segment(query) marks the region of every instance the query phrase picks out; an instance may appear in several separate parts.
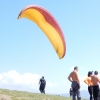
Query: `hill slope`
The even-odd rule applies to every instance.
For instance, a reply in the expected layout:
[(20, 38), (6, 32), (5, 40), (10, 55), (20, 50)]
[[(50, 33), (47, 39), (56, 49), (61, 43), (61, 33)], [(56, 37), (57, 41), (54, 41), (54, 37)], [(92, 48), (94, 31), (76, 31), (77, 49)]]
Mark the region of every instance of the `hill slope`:
[[(10, 90), (4, 89), (0, 89), (0, 100), (71, 100), (71, 99), (66, 97), (60, 96), (51, 95), (45, 94), (34, 93), (22, 91)], [(83, 100), (85, 100), (84, 98)]]
[[(84, 90), (82, 90), (81, 92), (80, 90), (81, 98), (89, 99), (89, 95), (88, 91)], [(62, 96), (67, 97), (71, 96), (69, 94), (69, 93), (68, 93), (59, 94)]]

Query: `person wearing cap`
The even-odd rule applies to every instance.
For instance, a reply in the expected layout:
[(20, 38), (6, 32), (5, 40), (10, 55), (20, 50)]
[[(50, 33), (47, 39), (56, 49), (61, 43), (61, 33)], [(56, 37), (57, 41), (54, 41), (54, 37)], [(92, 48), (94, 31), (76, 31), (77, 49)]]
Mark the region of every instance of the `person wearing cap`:
[(89, 71), (88, 73), (88, 77), (83, 81), (88, 85), (88, 91), (90, 95), (90, 100), (93, 100), (93, 85), (91, 81), (93, 71)]
[(100, 79), (98, 77), (98, 71), (95, 71), (94, 74), (91, 79), (93, 86), (93, 96), (94, 100), (99, 100), (100, 100), (100, 99), (98, 99), (99, 97), (99, 87)]
[(69, 74), (68, 79), (72, 84), (71, 83), (72, 90), (73, 88), (72, 96), (72, 100), (76, 100), (76, 94), (77, 96), (77, 100), (81, 100), (80, 91), (80, 82), (79, 77), (77, 71), (78, 73), (78, 67), (76, 65), (74, 68), (74, 71)]
[(45, 81), (44, 77), (43, 75), (39, 82), (40, 87), (39, 88), (40, 92), (45, 94), (45, 92), (46, 80)]

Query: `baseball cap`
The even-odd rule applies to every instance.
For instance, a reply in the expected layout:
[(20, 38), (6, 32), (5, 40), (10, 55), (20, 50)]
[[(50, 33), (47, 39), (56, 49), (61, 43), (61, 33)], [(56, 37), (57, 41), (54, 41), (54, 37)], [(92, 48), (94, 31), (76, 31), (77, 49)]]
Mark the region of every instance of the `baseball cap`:
[(98, 74), (98, 71), (95, 71), (94, 74)]

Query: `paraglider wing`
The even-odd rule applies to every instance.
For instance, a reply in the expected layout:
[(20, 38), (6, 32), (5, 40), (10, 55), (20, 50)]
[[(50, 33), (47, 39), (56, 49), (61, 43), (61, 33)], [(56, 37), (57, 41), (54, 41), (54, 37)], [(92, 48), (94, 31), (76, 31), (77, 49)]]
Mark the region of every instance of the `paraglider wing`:
[(63, 33), (60, 27), (57, 22), (51, 14), (45, 9), (39, 6), (34, 5), (30, 5), (26, 7), (19, 13), (18, 19), (22, 18), (26, 18), (36, 23), (39, 27), (45, 34), (46, 35), (53, 46), (58, 55), (60, 59), (64, 57), (66, 52), (66, 45)]

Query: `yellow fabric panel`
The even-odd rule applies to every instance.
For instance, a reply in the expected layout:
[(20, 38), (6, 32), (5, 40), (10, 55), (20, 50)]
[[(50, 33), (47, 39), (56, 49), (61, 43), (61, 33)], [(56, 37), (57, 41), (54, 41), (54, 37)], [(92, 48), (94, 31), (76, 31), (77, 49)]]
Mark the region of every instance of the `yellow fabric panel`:
[(56, 31), (54, 27), (53, 27), (47, 22), (46, 21), (44, 17), (38, 10), (34, 9), (30, 8), (32, 9), (28, 9), (23, 12), (22, 13), (19, 17), (20, 18), (26, 18), (34, 22), (38, 25), (48, 38), (52, 44), (58, 55), (60, 59), (61, 59), (64, 53), (64, 50), (63, 43), (58, 32)]

